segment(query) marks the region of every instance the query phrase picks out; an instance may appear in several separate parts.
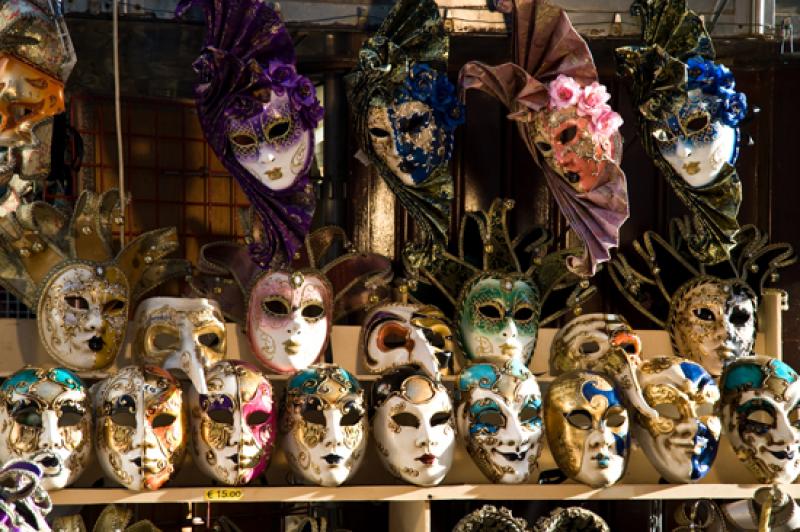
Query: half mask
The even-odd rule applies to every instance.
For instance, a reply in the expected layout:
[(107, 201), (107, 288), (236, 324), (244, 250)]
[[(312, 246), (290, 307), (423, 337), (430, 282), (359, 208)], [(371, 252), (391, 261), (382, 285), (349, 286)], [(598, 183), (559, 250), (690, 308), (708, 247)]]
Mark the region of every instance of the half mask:
[(374, 412), (371, 425), (372, 431), (381, 460), (393, 476), (409, 483), (421, 486), (432, 486), (440, 484), (452, 466), (456, 442), (452, 402), (445, 386), (431, 378), (427, 372), (413, 367), (402, 367), (387, 372), (374, 383), (373, 390)]
[(341, 485), (355, 473), (363, 459), (368, 437), (368, 423), (363, 389), (353, 375), (338, 366), (330, 364), (319, 364), (300, 371), (289, 379), (286, 393), (285, 408), (281, 422), (281, 446), (286, 455), (292, 471), (298, 478), (308, 483), (327, 487)]
[(156, 490), (169, 480), (183, 461), (187, 440), (188, 424), (184, 410), (183, 395), (179, 383), (169, 372), (156, 366), (130, 366), (120, 369), (118, 373), (100, 382), (94, 391), (96, 430), (95, 439), (96, 453), (104, 473), (110, 478), (131, 490)]
[(31, 367), (26, 367), (7, 378), (0, 387), (0, 462), (5, 463), (14, 460), (24, 460), (37, 464), (41, 470), (41, 486), (48, 491), (65, 488), (79, 478), (91, 459), (92, 445), (92, 414), (86, 389), (78, 376), (63, 368), (46, 369)]
[(267, 379), (252, 365), (239, 361), (219, 361), (206, 372), (207, 393), (201, 393), (195, 388), (188, 392), (188, 405), (192, 434), (191, 450), (194, 464), (205, 474), (216, 481), (228, 485), (245, 485), (261, 475), (268, 466), (277, 432), (277, 409), (274, 404), (271, 385)]
[(551, 345), (549, 366), (551, 375), (557, 376), (563, 373), (579, 369), (600, 372), (605, 372), (609, 352), (614, 349), (622, 349), (633, 362), (640, 361), (641, 341), (622, 315), (593, 313), (583, 314), (572, 319), (557, 332)]

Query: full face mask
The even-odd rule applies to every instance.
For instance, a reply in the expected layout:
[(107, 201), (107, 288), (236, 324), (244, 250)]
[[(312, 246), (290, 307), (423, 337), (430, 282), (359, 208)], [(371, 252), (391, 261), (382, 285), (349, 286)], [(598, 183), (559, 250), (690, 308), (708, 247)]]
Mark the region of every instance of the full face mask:
[(447, 374), (456, 348), (452, 327), (441, 311), (434, 306), (394, 303), (390, 303), (374, 307), (368, 314), (361, 329), (359, 344), (359, 357), (369, 373), (381, 373), (386, 370), (404, 365), (412, 365), (420, 367), (432, 378), (437, 378), (439, 374)]
[(340, 485), (354, 474), (363, 459), (368, 437), (368, 429), (363, 390), (353, 375), (336, 365), (320, 364), (298, 372), (288, 380), (285, 407), (281, 423), (281, 447), (286, 454), (293, 473), (306, 482), (327, 487)]
[(465, 444), (470, 455), (481, 470), (492, 482), (511, 484), (527, 482), (537, 463), (543, 431), (541, 412), (542, 402), (540, 390), (535, 378), (519, 360), (511, 359), (501, 366), (478, 364), (465, 369), (458, 377), (456, 395), (456, 423), (460, 437)]
[(761, 484), (793, 483), (800, 472), (800, 385), (796, 372), (782, 361), (761, 356), (733, 361), (723, 373), (720, 383), (722, 393), (721, 406), (721, 416), (730, 442), (738, 457), (756, 477)]
[(144, 300), (138, 306), (134, 320), (137, 330), (133, 353), (142, 364), (156, 365), (175, 373), (179, 377), (188, 378), (199, 394), (207, 394), (205, 374), (211, 366), (226, 357), (226, 335), (224, 318), (218, 304), (214, 301), (201, 298), (183, 298), (157, 297)]
[(575, 371), (560, 376), (550, 385), (545, 397), (544, 416), (549, 447), (558, 466), (569, 478), (596, 488), (606, 487), (617, 482), (625, 472), (630, 445), (629, 418), (621, 397), (610, 380), (599, 374), (583, 371)]
[(426, 486), (438, 485), (445, 477), (452, 465), (456, 439), (452, 403), (444, 385), (435, 381), (424, 371), (410, 366), (389, 371), (376, 381), (373, 388), (374, 412), (371, 425), (377, 448), (383, 464), (395, 477), (415, 485)]
[(17, 372), (4, 381), (0, 388), (0, 462), (5, 463), (12, 460), (19, 459), (36, 463), (42, 470), (41, 486), (47, 490), (62, 489), (76, 481), (90, 461), (92, 448), (92, 416), (87, 391), (79, 377), (70, 371), (62, 368), (46, 369), (28, 367)]
[(156, 490), (169, 480), (183, 461), (187, 438), (187, 420), (184, 412), (183, 395), (178, 382), (170, 373), (156, 366), (129, 366), (119, 370), (117, 374), (99, 383), (95, 392), (96, 432), (95, 437), (96, 453), (102, 468), (107, 476), (131, 490)]
[(253, 352), (266, 367), (279, 373), (291, 373), (308, 367), (318, 361), (327, 344), (332, 322), (332, 307), (333, 291), (329, 282), (321, 273), (310, 271), (280, 271), (267, 272), (256, 281), (250, 292), (247, 315), (247, 333)]
[(740, 357), (752, 356), (756, 335), (756, 325), (757, 297), (749, 286), (740, 282), (729, 282), (710, 277), (701, 277), (688, 283), (673, 295), (668, 322), (668, 328), (677, 355), (688, 358), (700, 364), (714, 377), (721, 375), (726, 364)]
[(555, 376), (565, 372), (580, 369), (591, 371), (603, 372), (609, 351), (613, 349), (622, 349), (631, 360), (636, 361), (640, 360), (641, 340), (633, 331), (625, 318), (619, 315), (594, 313), (581, 315), (572, 319), (557, 332), (551, 345), (550, 364), (550, 373)]
[(277, 414), (269, 381), (253, 366), (240, 361), (221, 361), (210, 368), (206, 375), (208, 392), (204, 394), (195, 389), (189, 390), (188, 399), (192, 436), (191, 450), (194, 464), (207, 476), (226, 485), (245, 485), (261, 475), (268, 466), (277, 431)]
[[(699, 364), (676, 357), (661, 357), (647, 360), (636, 368), (636, 377), (645, 401), (653, 411), (636, 413), (632, 429), (635, 438), (659, 474), (668, 482), (685, 483), (701, 480), (708, 472), (716, 456), (721, 430), (720, 421), (715, 412), (715, 406), (719, 398), (719, 389), (714, 380)], [(624, 394), (636, 393), (632, 387), (622, 390)]]

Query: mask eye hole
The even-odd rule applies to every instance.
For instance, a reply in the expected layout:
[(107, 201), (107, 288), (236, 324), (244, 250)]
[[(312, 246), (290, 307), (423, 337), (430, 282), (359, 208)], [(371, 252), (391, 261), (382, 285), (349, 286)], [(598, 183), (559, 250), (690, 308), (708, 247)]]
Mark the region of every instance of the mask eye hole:
[(116, 299), (108, 302), (103, 306), (103, 311), (108, 314), (116, 314), (124, 310), (126, 306), (125, 302), (121, 300)]
[(445, 349), (445, 339), (443, 335), (429, 328), (421, 328), (422, 332), (429, 344), (434, 347), (440, 349)]
[(707, 307), (700, 307), (691, 310), (695, 317), (702, 321), (709, 321), (707, 322), (715, 321), (715, 316), (713, 311)]
[(218, 334), (213, 332), (205, 333), (198, 336), (197, 341), (202, 345), (206, 347), (213, 348), (218, 347), (221, 343), (221, 339)]
[(637, 354), (639, 350), (637, 345), (633, 343), (627, 342), (620, 344), (620, 347), (622, 347), (626, 353), (631, 354)]
[(284, 119), (270, 126), (267, 133), (267, 138), (273, 141), (277, 140), (285, 136), (289, 132), (291, 124), (288, 119)]
[(89, 310), (89, 302), (84, 297), (78, 296), (66, 296), (64, 299), (66, 304), (70, 307), (77, 310)]
[(369, 129), (369, 133), (373, 136), (377, 138), (381, 138), (381, 139), (390, 137), (390, 133), (387, 130), (375, 127)]
[(552, 150), (552, 146), (548, 143), (540, 141), (535, 143), (535, 145), (539, 151), (546, 155)]
[(321, 410), (312, 409), (308, 409), (302, 412), (302, 416), (305, 422), (308, 423), (317, 425), (326, 426), (326, 420), (324, 414)]
[(267, 298), (262, 303), (262, 308), (266, 314), (278, 317), (284, 317), (289, 315), (290, 311), (288, 303), (283, 298)]
[(539, 410), (533, 406), (527, 405), (520, 411), (519, 417), (521, 422), (525, 423), (529, 423), (539, 416)]
[(172, 350), (177, 348), (180, 343), (179, 337), (175, 334), (166, 332), (159, 332), (153, 340), (153, 344), (156, 349), (161, 350)]
[(597, 353), (600, 351), (600, 346), (597, 341), (591, 340), (593, 341), (587, 341), (580, 344), (579, 349), (580, 352), (585, 355), (589, 355)]
[(679, 410), (677, 406), (673, 404), (659, 404), (654, 407), (660, 416), (663, 417), (674, 420), (678, 420), (682, 418)]
[(407, 427), (418, 428), (420, 425), (419, 419), (413, 414), (406, 412), (402, 412), (392, 416), (392, 420), (398, 425), (402, 427)]
[(448, 423), (451, 417), (451, 413), (446, 411), (441, 411), (443, 412), (438, 412), (431, 416), (430, 422), (431, 426), (437, 426), (442, 425)]
[(793, 427), (800, 430), (800, 407), (797, 407), (789, 412), (789, 420)]
[(230, 140), (235, 145), (242, 148), (250, 148), (257, 144), (257, 140), (254, 136), (245, 134), (238, 133), (240, 134), (233, 135)]
[(775, 423), (775, 419), (773, 415), (769, 412), (763, 409), (758, 409), (751, 412), (747, 415), (747, 421), (758, 424), (772, 427)]
[(626, 413), (622, 408), (618, 407), (613, 407), (607, 411), (605, 420), (605, 424), (609, 427), (614, 428), (618, 428), (624, 425), (627, 419)]
[(395, 349), (404, 348), (408, 342), (409, 332), (406, 327), (395, 323), (388, 323), (380, 330), (378, 346), (384, 351), (390, 351)]
[(477, 310), (482, 317), (493, 320), (498, 320), (502, 318), (504, 313), (499, 307), (493, 304), (484, 304), (479, 306)]
[(593, 424), (593, 420), (591, 415), (587, 411), (583, 410), (574, 410), (566, 415), (566, 418), (570, 425), (582, 430), (588, 430), (592, 428)]
[(60, 414), (58, 418), (58, 427), (69, 427), (78, 425), (83, 418), (85, 412), (80, 408), (70, 405), (63, 405), (61, 408)]
[(740, 327), (744, 326), (748, 324), (751, 318), (751, 313), (745, 309), (740, 307), (733, 308), (733, 310), (729, 318), (730, 322), (736, 327)]
[(577, 133), (577, 127), (574, 125), (566, 128), (559, 133), (558, 139), (560, 143), (565, 145), (571, 142), (576, 137)]
[(345, 408), (345, 412), (340, 422), (340, 426), (353, 426), (359, 423), (363, 417), (363, 413), (360, 408), (353, 403), (349, 403)]
[(135, 415), (136, 409), (136, 404), (133, 398), (129, 395), (123, 395), (117, 399), (115, 404), (111, 410), (110, 416), (113, 423), (121, 426), (136, 427), (137, 424)]
[(314, 320), (318, 320), (324, 316), (324, 307), (320, 304), (316, 303), (312, 303), (307, 305), (302, 309), (301, 314), (304, 318)]
[(704, 130), (708, 126), (709, 122), (709, 117), (706, 113), (692, 118), (686, 123), (686, 128), (687, 132), (691, 133), (695, 133)]
[(42, 427), (42, 418), (38, 408), (35, 404), (30, 403), (26, 403), (15, 409), (13, 416), (16, 423), (30, 427)]
[(246, 423), (250, 426), (256, 426), (261, 425), (267, 422), (269, 418), (267, 412), (260, 410), (254, 411), (249, 414), (246, 419)]
[(229, 410), (222, 408), (217, 408), (207, 412), (208, 417), (213, 421), (217, 423), (228, 425), (233, 425), (233, 413)]
[(483, 425), (486, 425), (494, 427), (501, 427), (505, 426), (505, 418), (501, 412), (495, 411), (486, 411), (480, 413), (477, 418), (477, 422)]
[(427, 124), (429, 118), (427, 114), (415, 114), (403, 123), (401, 121), (400, 131), (408, 133), (417, 133), (423, 129)]
[(513, 319), (518, 322), (527, 322), (531, 320), (534, 316), (534, 312), (532, 308), (526, 306), (522, 306), (517, 308), (514, 312)]
[(163, 428), (171, 426), (176, 420), (176, 416), (168, 413), (161, 413), (154, 418), (152, 422), (152, 426), (154, 429), (159, 428)]

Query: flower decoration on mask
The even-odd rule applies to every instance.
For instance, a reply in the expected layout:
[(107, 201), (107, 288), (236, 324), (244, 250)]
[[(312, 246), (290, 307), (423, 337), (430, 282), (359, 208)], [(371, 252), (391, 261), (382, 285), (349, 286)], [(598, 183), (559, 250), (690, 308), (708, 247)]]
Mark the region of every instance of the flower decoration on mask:
[(557, 465), (569, 478), (596, 488), (606, 487), (618, 482), (625, 472), (630, 445), (630, 425), (628, 413), (622, 402), (623, 398), (611, 380), (597, 373), (577, 370), (557, 377), (548, 389), (545, 397), (544, 416), (548, 443)]
[(280, 426), (282, 447), (293, 473), (305, 482), (328, 487), (341, 485), (355, 473), (363, 460), (368, 438), (368, 423), (363, 389), (354, 376), (342, 368), (332, 364), (319, 364), (298, 372), (288, 380), (285, 404)]
[(754, 226), (743, 226), (738, 234), (736, 246), (730, 250), (730, 260), (713, 266), (699, 262), (690, 250), (691, 241), (684, 237), (691, 229), (691, 222), (685, 219), (674, 219), (671, 224), (669, 242), (655, 232), (649, 231), (634, 246), (644, 265), (634, 265), (622, 253), (615, 258), (609, 270), (613, 281), (626, 298), (644, 315), (670, 333), (674, 354), (701, 363), (713, 376), (718, 377), (729, 362), (740, 357), (753, 356), (755, 341), (759, 298), (768, 284), (778, 281), (778, 270), (793, 264), (796, 260), (792, 246), (785, 243), (773, 243)]
[(277, 432), (277, 408), (273, 400), (272, 388), (268, 380), (252, 365), (239, 361), (219, 361), (206, 373), (207, 393), (201, 393), (195, 388), (189, 391), (188, 401), (192, 434), (191, 449), (194, 464), (207, 476), (226, 485), (245, 485), (262, 475), (269, 463)]
[(620, 227), (629, 215), (626, 179), (620, 167), (622, 154), (621, 117), (607, 103), (611, 96), (600, 82), (588, 46), (571, 24), (565, 11), (542, 0), (522, 0), (515, 2), (514, 31), (517, 62), (493, 66), (474, 61), (465, 64), (460, 73), (461, 89), (478, 89), (499, 99), (510, 111), (508, 118), (514, 121), (534, 160), (543, 170), (549, 189), (570, 226), (584, 243), (584, 250), (567, 258), (571, 271), (584, 276), (594, 275), (598, 263), (609, 260), (610, 249), (618, 245)]
[(741, 183), (734, 168), (740, 144), (739, 125), (747, 113), (747, 102), (744, 94), (735, 90), (734, 77), (728, 68), (714, 61), (715, 54), (712, 41), (700, 16), (688, 9), (685, 0), (637, 0), (630, 10), (642, 17), (643, 45), (623, 47), (616, 50), (619, 74), (630, 88), (633, 102), (636, 107), (642, 144), (659, 171), (691, 213), (692, 229), (688, 250), (701, 263), (716, 264), (726, 260), (730, 249), (736, 245), (736, 234), (739, 229), (737, 217), (742, 198)]
[(52, 502), (46, 490), (42, 485), (43, 473), (39, 464), (22, 460), (11, 460), (4, 462), (0, 470), (0, 528), (13, 532), (43, 532), (51, 530), (45, 518), (52, 511)]
[(41, 469), (42, 475), (41, 484), (44, 489), (53, 490), (65, 488), (79, 478), (90, 461), (92, 449), (92, 412), (86, 389), (78, 376), (66, 369), (61, 368), (47, 369), (27, 367), (12, 375), (0, 385), (0, 461), (4, 463), (14, 460), (24, 460), (36, 463)]
[(185, 412), (183, 394), (179, 383), (169, 372), (156, 366), (130, 366), (120, 369), (118, 373), (102, 381), (93, 387), (96, 427), (95, 442), (96, 454), (102, 469), (107, 476), (127, 488), (133, 490), (157, 490), (172, 477), (183, 462), (188, 438), (188, 422)]
[(446, 387), (419, 368), (408, 366), (389, 370), (373, 384), (373, 412), (371, 426), (381, 461), (394, 477), (421, 486), (432, 486), (440, 484), (452, 466), (455, 448), (456, 436), (452, 403)]
[(373, 165), (406, 210), (414, 220), (420, 233), (418, 240), (406, 246), (403, 255), (406, 267), (413, 276), (419, 266), (429, 261), (434, 244), (446, 245), (450, 216), (450, 206), (453, 196), (453, 182), (448, 168), (453, 149), (455, 129), (464, 121), (464, 108), (457, 97), (455, 87), (447, 78), (446, 69), (449, 41), (435, 0), (399, 0), (375, 34), (366, 41), (359, 54), (359, 64), (347, 78), (349, 98), (362, 158)]
[(515, 517), (509, 509), (504, 507), (496, 507), (492, 505), (485, 505), (460, 519), (454, 528), (452, 532), (480, 532), (488, 530), (493, 530), (507, 532), (527, 532), (529, 528), (527, 521), (519, 517)]
[(797, 373), (783, 361), (763, 356), (735, 361), (727, 367), (720, 381), (721, 393), (721, 416), (731, 444), (738, 457), (762, 484), (793, 483), (800, 473), (800, 384)]
[(176, 8), (179, 17), (195, 5), (199, 5), (205, 13), (207, 29), (202, 53), (193, 65), (200, 79), (195, 87), (198, 115), (207, 140), (224, 166), (236, 179), (249, 200), (262, 227), (261, 238), (249, 243), (249, 251), (254, 262), (264, 269), (284, 266), (291, 260), (309, 230), (316, 203), (313, 186), (310, 180), (314, 151), (314, 130), (323, 116), (313, 83), (296, 71), (294, 50), (290, 35), (277, 13), (269, 3), (258, 0), (181, 0)]
[(163, 258), (178, 247), (175, 228), (153, 230), (139, 235), (121, 250), (113, 235), (122, 220), (119, 194), (115, 189), (99, 195), (88, 191), (82, 193), (77, 201), (71, 218), (53, 206), (40, 201), (25, 205), (12, 215), (0, 218), (0, 283), (25, 304), (36, 311), (39, 336), (48, 354), (60, 364), (74, 370), (101, 370), (111, 365), (122, 348), (128, 322), (129, 309), (143, 294), (171, 278), (187, 276), (190, 265), (184, 260)]
[(547, 516), (540, 517), (532, 528), (532, 532), (550, 532), (575, 531), (579, 530), (585, 532), (611, 532), (610, 528), (603, 518), (588, 509), (578, 506), (564, 508), (560, 507), (555, 509)]
[(455, 393), (456, 401), (456, 425), (461, 439), (480, 470), (494, 483), (514, 484), (527, 482), (536, 467), (541, 448), (541, 441), (544, 430), (542, 418), (542, 396), (535, 378), (519, 360), (510, 360), (500, 366), (489, 364), (478, 364), (464, 369), (458, 377)]

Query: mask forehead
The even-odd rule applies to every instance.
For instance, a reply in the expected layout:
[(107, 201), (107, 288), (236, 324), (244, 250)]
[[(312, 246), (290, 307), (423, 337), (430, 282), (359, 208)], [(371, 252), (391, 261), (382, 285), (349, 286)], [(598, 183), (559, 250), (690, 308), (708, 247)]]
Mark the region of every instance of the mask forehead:
[(310, 368), (299, 372), (289, 380), (287, 387), (287, 398), (298, 398), (304, 396), (313, 396), (319, 398), (325, 405), (334, 406), (350, 400), (362, 401), (363, 391), (360, 385), (350, 373), (340, 367), (321, 366), (314, 368)]
[(538, 384), (533, 376), (522, 363), (513, 359), (500, 368), (489, 364), (478, 364), (465, 369), (459, 376), (456, 397), (459, 402), (471, 397), (474, 399), (487, 397), (490, 393), (510, 407), (519, 406), (529, 398), (541, 399), (541, 394)]
[(39, 368), (26, 368), (17, 372), (4, 381), (0, 388), (0, 394), (7, 398), (17, 395), (25, 395), (34, 394), (47, 403), (51, 403), (63, 394), (70, 397), (86, 397), (84, 385), (78, 376), (71, 371), (63, 368), (55, 368), (47, 370)]

